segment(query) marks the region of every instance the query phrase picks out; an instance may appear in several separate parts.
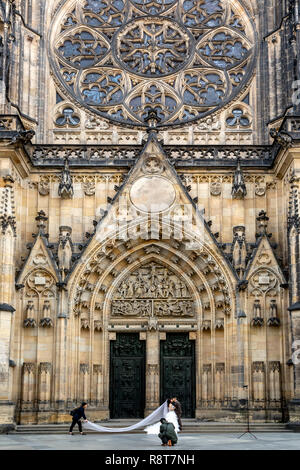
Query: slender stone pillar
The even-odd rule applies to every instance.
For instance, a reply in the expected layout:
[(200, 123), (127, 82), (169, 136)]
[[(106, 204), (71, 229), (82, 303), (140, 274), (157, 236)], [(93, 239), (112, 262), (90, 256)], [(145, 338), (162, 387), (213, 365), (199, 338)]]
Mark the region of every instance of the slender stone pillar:
[(58, 420), (64, 421), (66, 410), (66, 398), (67, 370), (67, 328), (68, 324), (67, 303), (67, 292), (64, 283), (58, 284), (59, 290), (59, 312), (56, 323), (55, 350), (56, 358), (55, 356), (54, 383), (54, 387), (55, 403), (58, 414)]
[(293, 395), (293, 399), (289, 403), (289, 408), (290, 422), (300, 422), (300, 302), (298, 302), (288, 309), (290, 312), (291, 317), (292, 337), (292, 349), (293, 351), (292, 358), (294, 370)]
[(12, 305), (13, 304), (14, 286), (15, 262), (15, 237), (16, 233), (14, 211), (13, 179), (9, 176), (3, 178), (4, 185), (1, 189), (0, 212), (0, 432), (7, 429), (7, 425), (13, 425), (14, 419), (14, 410), (15, 406), (12, 402), (11, 393), (9, 363), (10, 359), (12, 328), (12, 315), (15, 310)]
[(146, 353), (146, 395), (145, 416), (149, 415), (153, 410), (159, 406), (159, 395), (160, 397), (159, 388), (159, 370), (160, 348), (160, 334), (157, 330), (152, 330), (147, 332)]

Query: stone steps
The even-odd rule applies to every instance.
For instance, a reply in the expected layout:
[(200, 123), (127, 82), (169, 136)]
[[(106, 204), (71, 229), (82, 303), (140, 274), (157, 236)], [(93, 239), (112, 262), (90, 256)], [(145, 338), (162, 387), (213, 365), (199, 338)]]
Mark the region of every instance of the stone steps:
[[(184, 433), (241, 433), (245, 432), (247, 427), (246, 424), (240, 423), (208, 422), (203, 422), (195, 420), (183, 420)], [(25, 434), (66, 434), (69, 428), (69, 424), (40, 424), (38, 425), (17, 425), (15, 432)], [(291, 429), (288, 429), (286, 424), (282, 423), (253, 423), (250, 427), (251, 432), (291, 432)], [(111, 420), (106, 422), (99, 422), (100, 425), (108, 427), (126, 427), (138, 422), (135, 420)], [(134, 434), (143, 434), (144, 430), (140, 429), (138, 430), (127, 432)], [(77, 425), (74, 430), (75, 435), (78, 431)], [(85, 431), (88, 433), (95, 433), (92, 431)]]

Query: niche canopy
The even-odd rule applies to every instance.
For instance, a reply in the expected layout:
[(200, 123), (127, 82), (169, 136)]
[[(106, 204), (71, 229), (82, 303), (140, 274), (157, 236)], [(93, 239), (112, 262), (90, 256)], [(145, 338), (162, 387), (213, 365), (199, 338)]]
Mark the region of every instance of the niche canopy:
[(159, 127), (174, 126), (197, 120), (215, 112), (236, 98), (246, 87), (252, 77), (255, 55), (255, 33), (253, 21), (238, 0), (74, 0), (61, 2), (52, 22), (49, 52), (51, 65), (57, 82), (66, 97), (96, 114), (120, 124), (143, 127), (147, 125), (144, 120), (150, 108), (155, 108), (160, 119)]

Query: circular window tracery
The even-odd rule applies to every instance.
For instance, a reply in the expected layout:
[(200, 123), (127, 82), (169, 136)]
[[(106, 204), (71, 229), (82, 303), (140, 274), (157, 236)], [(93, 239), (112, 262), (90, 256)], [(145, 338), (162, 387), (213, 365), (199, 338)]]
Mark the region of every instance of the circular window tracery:
[(50, 43), (50, 59), (56, 78), (64, 88), (68, 96), (93, 112), (121, 124), (146, 126), (145, 119), (148, 109), (155, 108), (161, 120), (158, 126), (180, 125), (209, 115), (234, 100), (246, 86), (252, 74), (255, 55), (255, 29), (246, 11), (241, 15), (242, 8), (238, 0), (92, 0), (62, 1), (53, 21)]

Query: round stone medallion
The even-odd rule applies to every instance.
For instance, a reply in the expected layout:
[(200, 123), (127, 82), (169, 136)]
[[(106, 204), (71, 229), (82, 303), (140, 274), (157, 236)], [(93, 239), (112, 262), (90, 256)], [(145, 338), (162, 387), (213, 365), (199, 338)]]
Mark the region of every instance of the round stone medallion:
[(140, 178), (136, 181), (133, 184), (130, 191), (130, 197), (131, 201), (136, 208), (142, 212), (155, 213), (162, 212), (166, 210), (174, 203), (176, 194), (173, 184), (166, 179), (160, 176), (146, 176)]

